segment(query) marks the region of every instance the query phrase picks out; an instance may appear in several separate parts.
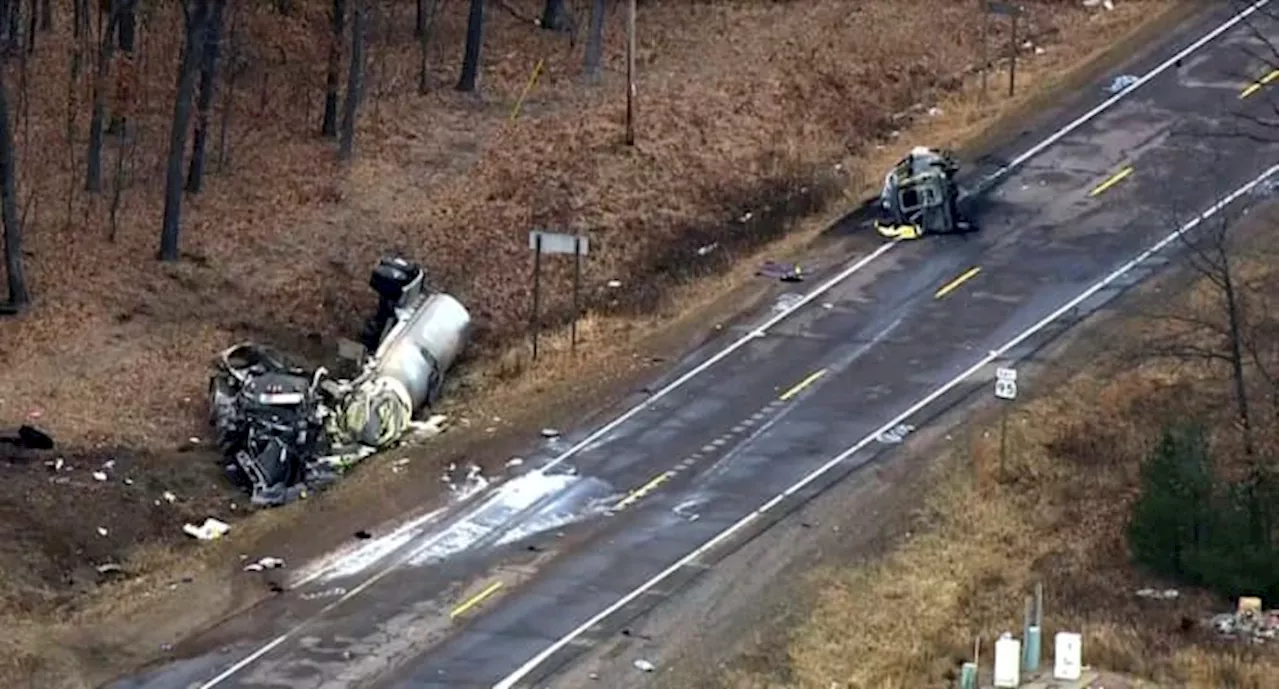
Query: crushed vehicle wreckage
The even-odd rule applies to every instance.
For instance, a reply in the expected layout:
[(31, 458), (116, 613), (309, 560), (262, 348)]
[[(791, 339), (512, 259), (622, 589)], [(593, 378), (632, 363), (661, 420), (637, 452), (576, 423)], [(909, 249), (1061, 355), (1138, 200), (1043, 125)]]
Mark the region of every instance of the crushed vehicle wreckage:
[(916, 239), (927, 234), (946, 234), (971, 232), (977, 229), (960, 205), (960, 189), (956, 179), (960, 166), (950, 152), (917, 145), (886, 174), (878, 202), (878, 216), (873, 223), (877, 232), (885, 237), (899, 240)]
[(293, 364), (272, 348), (252, 343), (238, 343), (219, 354), (209, 388), (210, 422), (232, 480), (250, 489), (254, 506), (277, 506), (333, 481), (347, 469), (372, 454), (393, 447), (413, 426), (414, 415), (437, 404), (446, 375), (470, 338), (471, 318), (464, 306), (452, 296), (425, 288), (425, 273), (419, 265), (391, 255), (379, 260), (368, 283), (378, 295), (377, 312), (365, 323), (358, 373), (350, 379), (333, 378), (323, 366), (311, 371)]

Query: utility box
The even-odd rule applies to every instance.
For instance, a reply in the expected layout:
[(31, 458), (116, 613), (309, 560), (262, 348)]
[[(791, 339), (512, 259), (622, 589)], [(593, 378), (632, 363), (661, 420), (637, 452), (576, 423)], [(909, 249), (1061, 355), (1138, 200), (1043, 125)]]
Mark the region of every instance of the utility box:
[(1053, 678), (1059, 680), (1077, 680), (1081, 677), (1082, 667), (1082, 637), (1080, 633), (1058, 632), (1055, 636)]
[(1006, 632), (995, 642), (993, 686), (999, 689), (1017, 689), (1020, 683), (1021, 667), (1021, 642)]

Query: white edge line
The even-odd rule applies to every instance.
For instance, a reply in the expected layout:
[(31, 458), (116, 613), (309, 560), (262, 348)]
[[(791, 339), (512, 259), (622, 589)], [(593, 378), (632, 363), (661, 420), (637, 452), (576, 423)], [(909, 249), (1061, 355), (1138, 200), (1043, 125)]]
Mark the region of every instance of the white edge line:
[[(839, 284), (898, 244), (901, 240), (896, 239), (883, 245), (854, 263), (758, 327), (657, 391), (646, 399), (590, 434), (545, 464), (542, 469), (548, 469), (563, 462), (691, 379), (700, 374), (750, 341), (765, 334), (767, 330)], [(1273, 0), (1258, 0), (1250, 6), (1232, 17), (1147, 73), (1126, 88), (1108, 98), (981, 180), (976, 188), (981, 189), (1041, 152), (1112, 106), (1152, 79), (1233, 27)]]
[(873, 442), (876, 437), (905, 421), (972, 376), (1011, 349), (1017, 346), (1161, 250), (1185, 233), (1190, 231), (1248, 192), (1259, 183), (1280, 172), (1279, 164), (1233, 192), (1115, 270), (998, 348), (989, 353), (967, 369), (849, 448), (834, 457), (780, 493), (603, 610), (540, 652), (515, 671), (494, 685), (492, 689), (509, 689), (566, 645), (672, 575), (681, 568), (691, 563), (791, 496), (830, 471)]
[[(787, 309), (770, 318), (766, 322), (652, 395), (644, 401), (595, 431), (540, 468), (546, 470), (566, 460), (675, 389), (728, 355), (834, 287), (898, 244), (896, 239), (881, 246), (824, 283)], [(980, 185), (988, 184), (1040, 152), (1137, 89), (1158, 74), (1228, 30), (1273, 0), (1258, 0), (1253, 5), (1234, 16), (1133, 83), (1042, 141), (981, 181)], [(391, 573), (403, 561), (397, 561), (369, 578), (307, 620), (286, 631), (210, 680), (200, 685), (198, 689), (211, 689), (268, 653), (306, 625), (350, 599)], [(537, 663), (529, 664), (494, 688), (505, 689), (541, 662), (540, 655)]]
[(1001, 168), (979, 182), (978, 189), (983, 187), (1053, 144), (1080, 125), (1090, 120), (1155, 77), (1231, 28), (1274, 0), (1257, 0), (1257, 1), (1139, 78), (1127, 87), (1116, 93), (1057, 132), (1018, 156)]

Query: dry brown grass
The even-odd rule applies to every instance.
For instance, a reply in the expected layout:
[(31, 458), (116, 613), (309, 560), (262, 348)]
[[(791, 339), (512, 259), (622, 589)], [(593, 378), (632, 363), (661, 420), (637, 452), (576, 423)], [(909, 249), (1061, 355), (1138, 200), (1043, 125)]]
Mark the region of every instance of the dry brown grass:
[[(1149, 603), (1132, 595), (1141, 586), (1162, 585), (1133, 570), (1127, 560), (1124, 531), (1129, 505), (1137, 492), (1139, 464), (1162, 425), (1172, 419), (1199, 418), (1216, 423), (1220, 456), (1239, 456), (1238, 434), (1230, 425), (1228, 380), (1220, 367), (1146, 359), (1146, 342), (1169, 322), (1133, 316), (1105, 326), (1102, 346), (1111, 352), (1097, 357), (1098, 343), (1066, 360), (1089, 365), (1083, 373), (1047, 373), (1041, 388), (1052, 391), (1020, 404), (1010, 415), (1008, 462), (1000, 467), (997, 424), (989, 421), (957, 439), (936, 467), (935, 490), (912, 532), (886, 558), (863, 567), (832, 563), (811, 577), (807, 619), (792, 631), (785, 656), (766, 670), (732, 672), (725, 683), (734, 687), (792, 686), (797, 687), (917, 688), (947, 686), (960, 661), (969, 658), (974, 637), (983, 638), (983, 658), (991, 658), (992, 641), (1003, 631), (1019, 632), (1023, 598), (1040, 581), (1046, 592), (1046, 639), (1061, 629), (1083, 631), (1085, 663), (1161, 686), (1264, 689), (1280, 683), (1274, 646), (1255, 648), (1217, 643), (1201, 632), (1183, 630), (1183, 619), (1201, 620), (1229, 605), (1190, 590), (1174, 603)], [(1274, 205), (1251, 226), (1256, 242), (1243, 272), (1277, 274)], [(1185, 290), (1135, 298), (1144, 315), (1156, 303), (1180, 309), (1196, 308), (1205, 286), (1198, 282)], [(1276, 438), (1276, 409), (1260, 403), (1260, 438)], [(1274, 290), (1257, 303), (1257, 316), (1275, 317)], [(1270, 349), (1275, 350), (1275, 327), (1270, 328)]]
[[(523, 236), (531, 224), (571, 226), (591, 232), (598, 249), (585, 266), (588, 307), (603, 314), (655, 309), (671, 282), (731, 264), (734, 257), (786, 232), (786, 217), (744, 226), (733, 219), (787, 196), (797, 211), (816, 209), (867, 179), (851, 159), (896, 127), (892, 114), (944, 98), (974, 55), (975, 14), (966, 3), (867, 2), (851, 12), (845, 3), (812, 0), (801, 5), (652, 3), (641, 13), (639, 146), (630, 152), (619, 146), (620, 102), (615, 98), (622, 46), (611, 22), (606, 83), (594, 92), (576, 83), (581, 51), (496, 9), (491, 16), (482, 102), (459, 96), (448, 89), (460, 50), (464, 7), (446, 2), (432, 56), (440, 89), (427, 96), (408, 95), (414, 49), (400, 5), (396, 32), (374, 27), (373, 90), (361, 126), (358, 161), (346, 172), (334, 168), (330, 147), (313, 139), (322, 81), (323, 2), (300, 3), (302, 18), (275, 17), (267, 5), (243, 8), (244, 60), (232, 130), (232, 173), (211, 178), (204, 194), (186, 203), (183, 264), (161, 267), (152, 262), (160, 210), (158, 188), (176, 51), (175, 8), (159, 8), (144, 28), (136, 68), (138, 86), (129, 113), (138, 130), (116, 239), (107, 241), (105, 198), (89, 203), (78, 193), (69, 221), (62, 206), (69, 184), (63, 129), (66, 67), (56, 36), (43, 37), (31, 65), (30, 119), (19, 127), (24, 190), (35, 198), (27, 235), (35, 309), (0, 330), (0, 418), (18, 419), (37, 409), (54, 434), (71, 443), (173, 443), (197, 432), (204, 359), (235, 337), (256, 336), (315, 354), (337, 334), (352, 333), (369, 300), (364, 273), (380, 251), (397, 247), (425, 260), (437, 284), (460, 295), (477, 317), (481, 343), (496, 348), (523, 332), (528, 304), (528, 254)], [(1029, 86), (1038, 62), (1078, 57), (1077, 42), (1099, 45), (1163, 0), (1128, 1), (1096, 23), (1076, 2), (1033, 2), (1029, 36), (1048, 45), (1048, 55), (1027, 59)], [(509, 106), (540, 57), (549, 67), (515, 124), (506, 122)], [(547, 275), (549, 292), (564, 295), (568, 269), (556, 265)], [(550, 299), (548, 322), (564, 322), (568, 299)], [(717, 240), (725, 253), (697, 260), (691, 249)], [(852, 175), (833, 179), (826, 171), (842, 160)], [(615, 277), (625, 285), (613, 295), (602, 285)], [(531, 17), (537, 1), (511, 3)], [(914, 34), (939, 38), (927, 51)], [(77, 142), (75, 172), (83, 166), (82, 142)], [(965, 124), (977, 124), (978, 113), (960, 113)], [(892, 144), (882, 152), (884, 161), (899, 154)]]

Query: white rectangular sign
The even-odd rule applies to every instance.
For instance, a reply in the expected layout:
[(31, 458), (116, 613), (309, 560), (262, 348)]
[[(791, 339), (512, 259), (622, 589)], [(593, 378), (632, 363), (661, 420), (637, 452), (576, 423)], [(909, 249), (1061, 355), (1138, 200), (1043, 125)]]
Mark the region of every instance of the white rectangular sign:
[[(540, 250), (542, 254), (572, 254), (577, 253), (584, 256), (588, 254), (588, 237), (538, 231), (530, 231), (529, 236), (529, 249), (538, 250), (538, 239), (541, 238), (541, 245)], [(577, 246), (575, 250), (575, 239)]]
[(996, 376), (997, 380), (1016, 381), (1017, 377), (1016, 369), (999, 367), (996, 370)]
[(1001, 380), (999, 379), (995, 381), (995, 396), (1000, 399), (1008, 400), (1012, 400), (1016, 399), (1017, 393), (1017, 385), (1015, 381), (1009, 380)]

